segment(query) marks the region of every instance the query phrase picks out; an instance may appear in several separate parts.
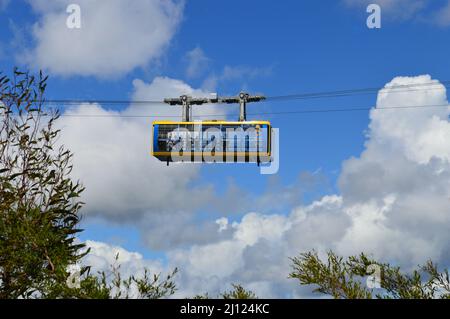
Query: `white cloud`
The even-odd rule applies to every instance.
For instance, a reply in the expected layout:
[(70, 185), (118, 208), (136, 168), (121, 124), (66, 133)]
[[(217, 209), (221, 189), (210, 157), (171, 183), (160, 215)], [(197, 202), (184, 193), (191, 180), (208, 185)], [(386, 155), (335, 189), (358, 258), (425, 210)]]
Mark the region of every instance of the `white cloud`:
[[(206, 90), (193, 88), (181, 80), (172, 79), (167, 77), (157, 77), (150, 83), (146, 83), (141, 80), (137, 79), (133, 81), (134, 91), (133, 96), (133, 100), (138, 100), (142, 101), (151, 100), (162, 100), (167, 97), (178, 97), (185, 94), (195, 97), (208, 97), (212, 93)], [(223, 107), (219, 107), (216, 105), (204, 105), (202, 106), (194, 106), (193, 111), (193, 115), (201, 115), (208, 114), (211, 110), (220, 113), (218, 114), (223, 114)], [(176, 106), (161, 105), (161, 107), (156, 109), (157, 113), (169, 111), (168, 114), (176, 114), (177, 112), (181, 114), (180, 108)], [(132, 106), (131, 111), (138, 111), (137, 107)], [(140, 107), (140, 111), (144, 108)]]
[(70, 29), (66, 27), (66, 21), (69, 15), (66, 11), (67, 6), (73, 1), (67, 0), (46, 1), (42, 0), (34, 0), (29, 2), (40, 18), (33, 28), (33, 36), (35, 43), (35, 47), (22, 53), (27, 62), (34, 67), (46, 69), (53, 74), (69, 76), (74, 75), (106, 77), (123, 75), (138, 67), (144, 67), (156, 59), (160, 57), (172, 38), (181, 20), (183, 8), (183, 2), (169, 0), (165, 1), (153, 0), (128, 1), (124, 0), (80, 0), (76, 2), (81, 8), (81, 29)]
[(194, 246), (186, 250), (176, 249), (168, 253), (170, 264), (180, 266), (179, 288), (179, 296), (195, 294), (208, 291), (214, 295), (228, 288), (233, 283), (241, 283), (248, 289), (252, 289), (261, 297), (291, 297), (299, 295), (308, 295), (295, 281), (286, 279), (290, 270), (288, 257), (295, 255), (303, 249), (318, 248), (328, 246), (332, 240), (336, 240), (343, 232), (334, 231), (334, 227), (344, 224), (345, 217), (340, 214), (340, 197), (328, 197), (307, 207), (295, 209), (289, 216), (273, 214), (269, 215), (250, 213), (244, 216), (240, 222), (233, 224), (234, 232), (229, 235), (230, 237), (212, 244)]
[[(210, 196), (210, 187), (193, 187), (189, 184), (196, 179), (199, 169), (198, 165), (167, 165), (150, 156), (151, 144), (151, 121), (177, 117), (163, 116), (181, 114), (180, 108), (163, 104), (133, 104), (121, 112), (108, 110), (97, 104), (82, 104), (66, 111), (58, 123), (64, 133), (61, 138), (61, 142), (74, 152), (74, 174), (87, 187), (83, 199), (87, 203), (85, 211), (86, 215), (98, 215), (115, 219), (135, 219), (154, 214), (160, 215), (166, 212), (189, 211), (194, 207), (202, 205), (204, 200)], [(208, 96), (208, 92), (193, 89), (183, 82), (168, 78), (156, 78), (149, 85), (140, 80), (134, 80), (133, 99), (148, 100), (160, 100), (164, 97), (188, 94), (195, 96)], [(203, 106), (194, 109), (194, 115), (221, 113), (215, 106)], [(121, 116), (151, 115), (156, 117), (150, 118), (136, 118), (122, 117)]]
[[(109, 117), (124, 114), (113, 111), (108, 111), (95, 104), (84, 104), (66, 112), (72, 116), (63, 117), (58, 123), (64, 131), (61, 142), (74, 152), (74, 175), (79, 178), (87, 188), (83, 200), (87, 202), (85, 213), (90, 215), (95, 214), (110, 218), (135, 219), (140, 217), (144, 214), (160, 213), (161, 211), (176, 210), (190, 206), (195, 200), (186, 192), (187, 184), (196, 177), (199, 168), (195, 166), (184, 167), (177, 165), (167, 166), (150, 155), (151, 139), (151, 119), (145, 118), (131, 118)], [(101, 117), (76, 117), (76, 116), (92, 115)]]
[[(450, 265), (448, 257), (450, 237), (447, 227), (450, 221), (450, 154), (447, 147), (450, 139), (449, 107), (430, 107), (419, 109), (395, 109), (373, 110), (370, 115), (371, 119), (370, 128), (365, 150), (359, 157), (350, 159), (344, 162), (339, 182), (341, 195), (326, 196), (310, 205), (297, 207), (288, 215), (250, 213), (244, 216), (241, 221), (233, 224), (234, 232), (229, 237), (207, 245), (198, 245), (186, 250), (176, 250), (169, 252), (170, 261), (184, 270), (180, 278), (181, 287), (190, 294), (201, 291), (217, 292), (233, 282), (239, 282), (265, 297), (281, 297), (308, 296), (310, 288), (299, 288), (297, 281), (285, 279), (290, 270), (288, 258), (306, 250), (315, 249), (321, 252), (332, 249), (343, 255), (365, 252), (371, 254), (376, 258), (402, 265), (406, 270), (431, 258), (445, 266)], [(378, 95), (377, 107), (446, 104), (445, 87), (439, 84), (431, 90), (397, 92), (391, 86), (426, 83), (437, 83), (428, 76), (395, 78)]]
[[(82, 198), (86, 204), (82, 212), (86, 217), (96, 216), (118, 224), (126, 222), (136, 225), (141, 229), (144, 242), (155, 249), (207, 242), (217, 233), (217, 227), (214, 223), (202, 225), (193, 222), (196, 209), (208, 206), (215, 197), (213, 186), (206, 184), (195, 185), (199, 175), (200, 164), (177, 164), (173, 163), (168, 166), (150, 155), (151, 145), (151, 124), (153, 120), (172, 119), (179, 119), (181, 112), (179, 107), (162, 104), (133, 104), (121, 111), (106, 110), (99, 104), (83, 104), (67, 110), (57, 124), (64, 130), (60, 141), (74, 152), (74, 177), (80, 180), (86, 188)], [(208, 96), (209, 92), (193, 88), (181, 81), (164, 77), (157, 77), (150, 84), (137, 79), (133, 81), (132, 100), (161, 100), (165, 97), (175, 97), (184, 94), (201, 97)], [(193, 114), (201, 116), (208, 114), (224, 115), (224, 109), (217, 106), (194, 106)], [(142, 118), (126, 117), (138, 115), (155, 116), (150, 118)]]
[[(164, 276), (173, 270), (167, 270), (161, 261), (145, 259), (139, 252), (131, 252), (121, 247), (101, 242), (88, 240), (85, 242), (86, 248), (90, 248), (90, 253), (82, 260), (82, 264), (91, 267), (90, 272), (93, 275), (98, 275), (98, 273), (105, 272), (107, 281), (110, 285), (114, 278), (112, 272), (113, 268), (118, 269), (122, 279), (126, 279), (132, 276), (138, 278), (142, 278), (146, 269), (150, 276), (160, 274)], [(122, 287), (122, 295), (129, 294), (129, 298), (138, 298), (139, 295), (137, 286), (135, 284), (131, 284), (129, 291), (124, 287)], [(112, 295), (118, 292), (116, 287), (112, 288)], [(80, 269), (77, 267), (68, 267), (73, 269), (72, 271)]]
[[(339, 183), (347, 208), (347, 213), (353, 217), (353, 224), (340, 244), (343, 250), (366, 247), (386, 258), (395, 259), (405, 263), (415, 263), (422, 262), (427, 258), (440, 259), (450, 238), (442, 225), (450, 222), (450, 208), (449, 204), (450, 186), (448, 179), (450, 172), (448, 142), (450, 140), (449, 107), (429, 107), (420, 109), (410, 109), (406, 111), (393, 109), (380, 111), (372, 110), (369, 137), (365, 150), (359, 158), (350, 159), (344, 163)], [(414, 78), (400, 77), (395, 79), (379, 93), (377, 107), (419, 105), (447, 105), (445, 86), (439, 85), (427, 91), (405, 92), (396, 92), (389, 87), (395, 85), (426, 83), (435, 83), (428, 75)]]
[[(143, 238), (150, 247), (157, 245), (166, 252), (168, 259), (166, 270), (176, 266), (181, 269), (177, 281), (179, 289), (177, 296), (182, 297), (208, 292), (213, 295), (230, 288), (230, 283), (239, 283), (254, 290), (260, 297), (289, 297), (310, 296), (310, 288), (301, 286), (294, 280), (286, 279), (291, 267), (289, 258), (303, 251), (315, 249), (322, 253), (330, 248), (343, 255), (365, 252), (379, 259), (401, 265), (407, 269), (424, 262), (429, 258), (449, 267), (450, 237), (448, 227), (450, 220), (450, 153), (447, 146), (450, 139), (449, 107), (432, 107), (447, 104), (445, 87), (427, 76), (395, 78), (378, 93), (377, 107), (370, 112), (370, 123), (364, 151), (358, 156), (344, 161), (339, 179), (340, 194), (325, 196), (311, 204), (294, 207), (289, 214), (266, 214), (253, 212), (245, 215), (238, 221), (230, 223), (228, 218), (215, 215), (209, 220), (195, 224), (194, 213), (165, 209), (167, 202), (190, 201), (200, 194), (191, 189), (187, 190), (187, 181), (199, 172), (193, 171), (187, 178), (182, 177), (181, 186), (172, 181), (174, 174), (166, 175), (160, 166), (146, 167), (142, 159), (138, 161), (114, 148), (118, 145), (125, 149), (133, 144), (132, 137), (145, 130), (144, 126), (135, 132), (132, 128), (137, 125), (121, 119), (119, 123), (108, 125), (96, 123), (91, 127), (83, 127), (87, 131), (98, 125), (104, 129), (103, 133), (76, 136), (82, 142), (74, 153), (81, 152), (87, 160), (82, 166), (89, 181), (88, 188), (95, 185), (98, 208), (106, 207), (118, 197), (125, 203), (116, 212), (135, 205), (129, 192), (139, 199), (142, 193), (152, 198), (142, 205), (152, 207), (140, 227), (151, 235)], [(182, 82), (160, 78), (149, 84), (135, 82), (137, 92), (160, 92), (165, 90), (163, 83), (185, 89), (191, 89)], [(393, 85), (434, 84), (431, 90), (416, 90), (394, 89)], [(94, 169), (86, 169), (86, 163), (94, 167), (107, 166), (108, 160), (115, 161), (119, 170), (110, 169), (100, 174)], [(112, 140), (106, 145), (111, 159), (96, 157), (108, 134)], [(166, 182), (183, 194), (173, 199), (165, 189)], [(124, 153), (134, 154), (139, 153), (144, 144), (143, 140)], [(135, 181), (136, 185), (128, 181), (129, 165), (137, 165), (136, 171), (130, 175), (130, 181)], [(429, 107), (405, 109), (401, 107), (413, 105), (428, 105)], [(163, 195), (151, 193), (161, 186)], [(215, 196), (210, 188), (211, 195), (208, 200), (214, 202)], [(145, 181), (149, 176), (156, 176), (150, 183)], [(121, 187), (115, 187), (114, 183), (123, 180)], [(116, 180), (110, 180), (109, 174), (115, 175)], [(141, 172), (153, 172), (147, 175)], [(75, 126), (80, 133), (80, 126)]]
[(145, 259), (139, 252), (131, 252), (121, 247), (97, 241), (87, 240), (85, 243), (87, 248), (91, 248), (91, 252), (82, 260), (84, 264), (92, 267), (93, 273), (104, 271), (110, 271), (112, 265), (120, 266), (121, 273), (124, 277), (134, 275), (138, 275), (143, 274), (144, 268), (148, 268), (152, 273), (159, 273), (165, 271), (164, 267), (160, 261), (151, 260)]

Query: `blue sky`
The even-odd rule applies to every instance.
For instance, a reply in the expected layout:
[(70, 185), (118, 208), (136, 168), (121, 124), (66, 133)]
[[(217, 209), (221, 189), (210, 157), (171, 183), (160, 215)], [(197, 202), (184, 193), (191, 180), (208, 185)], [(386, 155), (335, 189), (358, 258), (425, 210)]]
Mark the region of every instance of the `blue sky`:
[[(448, 64), (450, 28), (436, 22), (435, 14), (447, 5), (447, 1), (433, 1), (405, 16), (406, 8), (390, 5), (388, 0), (382, 10), (382, 29), (368, 29), (366, 25), (367, 16), (365, 1), (290, 1), (280, 2), (265, 0), (252, 1), (224, 0), (216, 1), (186, 1), (176, 32), (167, 41), (162, 54), (150, 62), (112, 76), (61, 74), (47, 70), (50, 76), (47, 97), (57, 99), (133, 99), (133, 80), (138, 79), (150, 84), (157, 76), (180, 80), (194, 88), (202, 88), (209, 76), (220, 77), (226, 67), (239, 69), (243, 73), (233, 78), (218, 80), (214, 89), (220, 95), (234, 95), (242, 89), (271, 96), (383, 86), (397, 76), (413, 76), (428, 74), (434, 79), (442, 81), (450, 79)], [(365, 136), (370, 120), (368, 111), (255, 116), (250, 118), (269, 120), (281, 131), (280, 170), (276, 176), (261, 175), (255, 164), (223, 165), (202, 165), (196, 178), (188, 182), (193, 187), (211, 185), (219, 198), (232, 185), (251, 194), (249, 198), (254, 201), (232, 214), (229, 221), (238, 221), (255, 206), (261, 213), (287, 215), (293, 207), (283, 203), (269, 207), (266, 212), (257, 202), (263, 194), (303, 185), (305, 190), (294, 205), (307, 205), (327, 194), (340, 194), (337, 183), (343, 161), (353, 156), (359, 156), (364, 149)], [(32, 51), (38, 41), (32, 34), (32, 25), (41, 20), (45, 13), (42, 9), (32, 9), (28, 2), (17, 0), (9, 3), (0, 13), (0, 68), (7, 73), (14, 65), (36, 69), (40, 66), (33, 62), (23, 63), (17, 52)], [(107, 215), (91, 217), (88, 213), (84, 218), (82, 240), (93, 240), (119, 245), (130, 251), (138, 251), (146, 258), (167, 258), (165, 250), (150, 249), (142, 240), (143, 229), (132, 221), (111, 221)], [(345, 97), (250, 104), (248, 113), (288, 111), (318, 108), (371, 107), (376, 105), (376, 94)], [(197, 48), (202, 51), (207, 62), (197, 76), (188, 76), (186, 70), (189, 64), (187, 53)], [(195, 215), (198, 220), (216, 219), (209, 216), (215, 208), (206, 206), (199, 209)], [(317, 185), (308, 186), (307, 178), (302, 173), (317, 179)], [(417, 1), (399, 1), (406, 6), (413, 6)], [(111, 108), (125, 109), (126, 105)], [(150, 108), (146, 114), (153, 114)], [(151, 132), (148, 126), (148, 140)]]

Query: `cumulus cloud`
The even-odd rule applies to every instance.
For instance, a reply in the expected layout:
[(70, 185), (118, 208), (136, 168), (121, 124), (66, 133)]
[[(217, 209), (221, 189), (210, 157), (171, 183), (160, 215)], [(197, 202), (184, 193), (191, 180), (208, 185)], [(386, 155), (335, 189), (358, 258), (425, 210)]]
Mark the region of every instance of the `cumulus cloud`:
[[(85, 213), (89, 215), (99, 215), (114, 219), (119, 218), (123, 220), (140, 218), (143, 214), (159, 213), (169, 209), (178, 210), (184, 207), (189, 207), (195, 200), (185, 191), (190, 181), (197, 175), (198, 167), (193, 166), (183, 167), (175, 164), (165, 168), (165, 164), (150, 156), (151, 138), (151, 119), (145, 118), (125, 118), (119, 117), (124, 112), (109, 111), (96, 104), (84, 104), (69, 110), (58, 123), (64, 132), (61, 142), (74, 152), (74, 175), (80, 179), (87, 188), (83, 198), (87, 203)], [(87, 115), (96, 117), (83, 117)]]
[[(211, 92), (201, 89), (194, 89), (183, 81), (166, 77), (157, 77), (150, 83), (145, 83), (144, 81), (137, 79), (133, 81), (134, 90), (133, 95), (133, 100), (162, 100), (167, 97), (178, 97), (181, 95), (189, 95), (195, 97), (206, 97), (210, 96)], [(204, 115), (211, 111), (218, 112), (224, 114), (221, 107), (217, 107), (216, 105), (204, 105), (193, 108), (193, 115)], [(181, 114), (180, 108), (176, 106), (172, 107), (162, 104), (160, 109), (156, 109), (171, 114), (178, 112)], [(131, 111), (137, 111), (137, 108), (132, 108)]]
[(91, 252), (82, 260), (85, 265), (91, 266), (93, 273), (103, 271), (107, 272), (111, 270), (111, 265), (120, 266), (120, 270), (124, 277), (134, 275), (138, 276), (143, 274), (145, 267), (154, 273), (159, 273), (165, 270), (161, 262), (156, 260), (151, 260), (145, 259), (139, 252), (131, 252), (121, 247), (97, 241), (87, 240), (85, 243), (87, 248), (91, 248)]
[[(290, 268), (289, 258), (303, 251), (315, 249), (322, 254), (330, 248), (343, 255), (356, 254), (363, 251), (380, 260), (394, 263), (408, 269), (431, 258), (444, 266), (449, 267), (450, 238), (448, 227), (450, 220), (450, 152), (447, 144), (450, 139), (449, 109), (444, 85), (427, 75), (415, 77), (396, 77), (379, 92), (376, 107), (370, 111), (370, 123), (364, 150), (359, 156), (350, 158), (343, 162), (338, 184), (340, 193), (325, 196), (307, 205), (296, 205), (288, 214), (253, 212), (245, 214), (240, 220), (232, 221), (226, 216), (213, 215), (211, 220), (194, 225), (192, 213), (160, 214), (142, 225), (151, 232), (156, 232), (158, 236), (146, 238), (150, 241), (166, 236), (164, 249), (167, 256), (166, 270), (176, 266), (181, 269), (177, 282), (180, 289), (176, 296), (182, 297), (207, 292), (214, 294), (229, 288), (230, 284), (238, 282), (253, 290), (261, 297), (300, 297), (311, 296), (309, 288), (299, 286), (296, 281), (287, 279)], [(397, 86), (426, 84), (428, 90), (420, 89), (408, 90), (396, 88)], [(424, 105), (424, 107), (406, 108), (403, 107)], [(101, 185), (108, 190), (109, 182)], [(164, 178), (158, 175), (158, 183)]]
[(291, 298), (297, 296), (307, 296), (308, 294), (304, 288), (299, 287), (297, 283), (287, 278), (290, 269), (288, 257), (293, 256), (304, 249), (328, 247), (331, 242), (343, 235), (343, 230), (338, 230), (340, 225), (348, 225), (348, 219), (340, 214), (341, 199), (336, 196), (329, 196), (308, 206), (295, 209), (290, 215), (273, 214), (267, 215), (253, 212), (246, 214), (240, 221), (232, 224), (233, 231), (228, 238), (211, 244), (203, 245), (196, 245), (186, 250), (176, 249), (168, 252), (169, 260), (171, 265), (178, 265), (181, 269), (179, 279), (180, 290), (179, 296), (192, 294), (207, 291), (216, 294), (226, 289), (233, 283), (240, 283), (256, 292), (261, 297)]
[(30, 50), (25, 50), (21, 55), (29, 64), (37, 68), (46, 69), (53, 74), (57, 74), (66, 76), (73, 75), (106, 77), (123, 75), (138, 67), (144, 67), (159, 57), (170, 42), (182, 18), (183, 2), (179, 1), (144, 0), (140, 1), (112, 0), (107, 1), (97, 0), (80, 0), (76, 2), (81, 7), (81, 29), (68, 29), (65, 23), (70, 14), (66, 13), (67, 6), (73, 2), (68, 0), (47, 1), (43, 0), (29, 1), (40, 20), (33, 27), (33, 38), (36, 45)]
[[(233, 223), (228, 238), (206, 245), (197, 245), (185, 250), (178, 249), (169, 252), (170, 261), (185, 271), (181, 273), (180, 283), (187, 292), (202, 291), (217, 291), (233, 282), (240, 282), (266, 297), (283, 297), (308, 296), (308, 290), (298, 287), (298, 283), (286, 279), (289, 270), (289, 258), (303, 251), (315, 249), (322, 253), (329, 249), (345, 255), (366, 252), (381, 260), (396, 263), (408, 269), (431, 258), (449, 267), (448, 257), (450, 237), (448, 230), (450, 219), (450, 155), (447, 144), (450, 139), (449, 107), (431, 107), (447, 104), (445, 87), (427, 76), (394, 78), (378, 95), (377, 106), (370, 113), (370, 126), (365, 148), (361, 155), (344, 162), (339, 180), (340, 194), (326, 196), (306, 206), (301, 205), (293, 209), (288, 215), (252, 213), (245, 215), (240, 222)], [(434, 84), (432, 90), (400, 90), (393, 87), (399, 85)], [(420, 105), (431, 106), (417, 109), (378, 109), (399, 106)], [(222, 219), (221, 225), (229, 224)]]
[[(193, 222), (195, 211), (208, 205), (215, 196), (213, 187), (205, 183), (198, 183), (200, 165), (196, 164), (172, 164), (168, 166), (150, 155), (151, 145), (151, 124), (153, 120), (170, 119), (175, 120), (180, 118), (181, 112), (179, 107), (162, 104), (133, 104), (121, 111), (108, 110), (98, 104), (82, 104), (66, 110), (58, 124), (63, 130), (60, 142), (74, 152), (74, 177), (78, 178), (86, 188), (82, 198), (86, 205), (82, 212), (88, 217), (94, 216), (118, 223), (128, 222), (139, 226), (142, 231), (143, 240), (152, 248), (159, 249), (192, 243), (208, 241), (216, 231), (216, 225), (212, 224), (201, 225)], [(209, 96), (209, 92), (193, 88), (181, 81), (165, 77), (157, 77), (150, 84), (138, 79), (133, 81), (132, 99), (159, 101), (166, 97), (177, 96), (184, 94), (201, 97)], [(217, 114), (223, 115), (223, 108), (212, 105), (208, 106), (194, 107), (193, 115)], [(135, 117), (148, 115), (152, 117)]]
[[(174, 269), (166, 271), (166, 269), (161, 261), (145, 259), (139, 252), (131, 252), (118, 246), (96, 241), (86, 240), (86, 249), (90, 248), (90, 253), (80, 262), (85, 266), (90, 266), (90, 273), (96, 275), (101, 272), (105, 272), (107, 281), (110, 285), (114, 279), (112, 273), (113, 269), (118, 269), (123, 280), (132, 276), (136, 278), (143, 278), (146, 269), (150, 276), (158, 274), (164, 275), (172, 272)], [(122, 295), (127, 294), (131, 298), (138, 298), (139, 294), (137, 285), (133, 283), (128, 289), (122, 286)], [(75, 265), (69, 267), (69, 271), (79, 271), (81, 265)], [(113, 284), (112, 294), (118, 293), (117, 288)]]
[(406, 112), (394, 109), (380, 111), (372, 110), (369, 137), (365, 151), (357, 158), (353, 158), (344, 162), (339, 182), (341, 191), (346, 203), (347, 213), (353, 217), (353, 224), (340, 244), (343, 250), (357, 247), (372, 250), (387, 258), (413, 263), (423, 262), (427, 258), (441, 259), (449, 241), (448, 234), (444, 225), (450, 221), (450, 183), (448, 177), (450, 172), (448, 142), (450, 140), (449, 107), (432, 107), (447, 104), (445, 87), (439, 84), (430, 90), (414, 92), (398, 92), (390, 86), (423, 83), (437, 83), (428, 76), (421, 76), (416, 78), (400, 77), (395, 79), (379, 92), (377, 107), (392, 106), (422, 105), (431, 106), (418, 109), (410, 109)]
[[(189, 187), (190, 182), (197, 177), (199, 165), (167, 165), (150, 156), (151, 144), (151, 125), (152, 121), (164, 118), (176, 119), (175, 114), (181, 114), (181, 109), (164, 104), (153, 104), (149, 105), (133, 104), (121, 111), (107, 110), (97, 104), (83, 104), (67, 110), (58, 123), (63, 130), (61, 142), (74, 152), (75, 174), (87, 188), (83, 199), (87, 202), (85, 214), (105, 216), (109, 218), (130, 219), (140, 217), (144, 214), (161, 213), (167, 211), (189, 210), (193, 206), (201, 203), (203, 198), (208, 197), (209, 188)], [(208, 92), (194, 89), (180, 81), (168, 78), (155, 78), (153, 82), (148, 84), (140, 80), (134, 80), (133, 99), (148, 100), (160, 100), (164, 97), (175, 95), (188, 94), (195, 96), (208, 96)], [(194, 109), (194, 115), (220, 112), (213, 107), (203, 107)], [(149, 118), (128, 116), (153, 116)]]

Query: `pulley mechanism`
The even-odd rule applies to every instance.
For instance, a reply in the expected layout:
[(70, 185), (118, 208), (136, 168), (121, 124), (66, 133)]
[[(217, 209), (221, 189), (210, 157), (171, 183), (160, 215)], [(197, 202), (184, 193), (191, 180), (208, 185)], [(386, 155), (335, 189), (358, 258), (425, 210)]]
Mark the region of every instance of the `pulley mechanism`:
[(252, 96), (245, 92), (240, 92), (238, 96), (232, 97), (224, 97), (218, 98), (217, 96), (210, 98), (194, 98), (187, 95), (183, 95), (178, 98), (168, 98), (164, 99), (164, 102), (170, 105), (182, 105), (182, 122), (190, 122), (192, 119), (192, 105), (212, 104), (217, 103), (221, 103), (230, 104), (239, 103), (240, 106), (239, 121), (246, 121), (246, 104), (249, 102), (256, 102), (261, 101), (265, 99), (265, 97), (261, 95), (256, 95)]

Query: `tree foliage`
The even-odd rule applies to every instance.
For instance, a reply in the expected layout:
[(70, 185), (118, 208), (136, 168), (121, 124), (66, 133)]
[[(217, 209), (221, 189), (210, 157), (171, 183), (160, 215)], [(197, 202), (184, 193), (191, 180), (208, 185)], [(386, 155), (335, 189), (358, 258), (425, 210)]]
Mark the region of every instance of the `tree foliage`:
[(151, 276), (147, 268), (142, 277), (130, 276), (124, 279), (119, 271), (120, 266), (113, 266), (111, 271), (92, 275), (88, 266), (81, 267), (79, 274), (79, 288), (68, 284), (71, 274), (68, 270), (69, 266), (80, 265), (83, 257), (89, 253), (84, 244), (77, 241), (76, 236), (79, 232), (80, 210), (83, 204), (80, 200), (80, 195), (84, 189), (80, 183), (71, 179), (73, 154), (63, 146), (57, 147), (61, 131), (55, 128), (55, 123), (60, 115), (58, 110), (46, 108), (44, 96), (47, 78), (40, 73), (37, 77), (15, 69), (11, 78), (0, 73), (0, 298), (164, 298), (174, 293), (175, 285), (172, 279), (177, 269), (164, 278), (159, 274)]
[[(256, 299), (258, 298), (254, 292), (250, 290), (245, 289), (242, 285), (238, 284), (232, 284), (232, 289), (218, 294), (217, 299)], [(208, 293), (206, 293), (202, 295), (197, 295), (192, 298), (193, 299), (209, 299), (211, 298)]]
[(46, 296), (47, 298), (106, 299), (155, 299), (166, 298), (174, 294), (176, 289), (174, 278), (178, 272), (177, 268), (163, 277), (161, 273), (151, 275), (149, 269), (144, 268), (142, 277), (133, 275), (124, 278), (120, 270), (121, 266), (117, 263), (120, 255), (116, 254), (115, 263), (110, 266), (110, 271), (102, 271), (94, 275), (90, 273), (90, 267), (86, 273), (80, 276), (79, 287), (74, 287), (65, 283), (53, 287), (50, 295)]
[[(351, 256), (347, 258), (340, 257), (330, 250), (327, 254), (326, 261), (322, 261), (315, 251), (303, 253), (292, 259), (293, 270), (289, 277), (299, 280), (301, 285), (315, 285), (314, 292), (330, 295), (334, 298), (345, 298), (354, 299), (358, 298), (409, 299), (423, 299), (450, 298), (450, 286), (449, 273), (447, 269), (440, 273), (437, 266), (432, 260), (410, 273), (402, 273), (399, 267), (392, 266), (388, 263), (381, 263), (374, 260), (362, 253), (358, 256)], [(369, 288), (366, 280), (368, 275), (374, 276), (373, 271), (376, 267), (380, 271), (379, 288)]]
[(55, 143), (60, 132), (53, 126), (59, 115), (58, 111), (44, 110), (44, 94), (47, 78), (40, 73), (37, 77), (15, 70), (12, 79), (7, 76), (1, 76), (0, 81), (0, 278), (0, 298), (16, 298), (45, 293), (45, 288), (67, 277), (67, 266), (80, 260), (84, 255), (78, 252), (85, 245), (75, 242), (75, 234), (80, 231), (77, 227), (81, 205), (79, 197), (83, 189), (81, 185), (70, 178), (72, 153), (63, 147), (55, 148)]
[(221, 294), (222, 299), (257, 299), (257, 297), (254, 292), (250, 290), (246, 290), (242, 285), (238, 284), (232, 284), (233, 289), (229, 291), (227, 291)]

